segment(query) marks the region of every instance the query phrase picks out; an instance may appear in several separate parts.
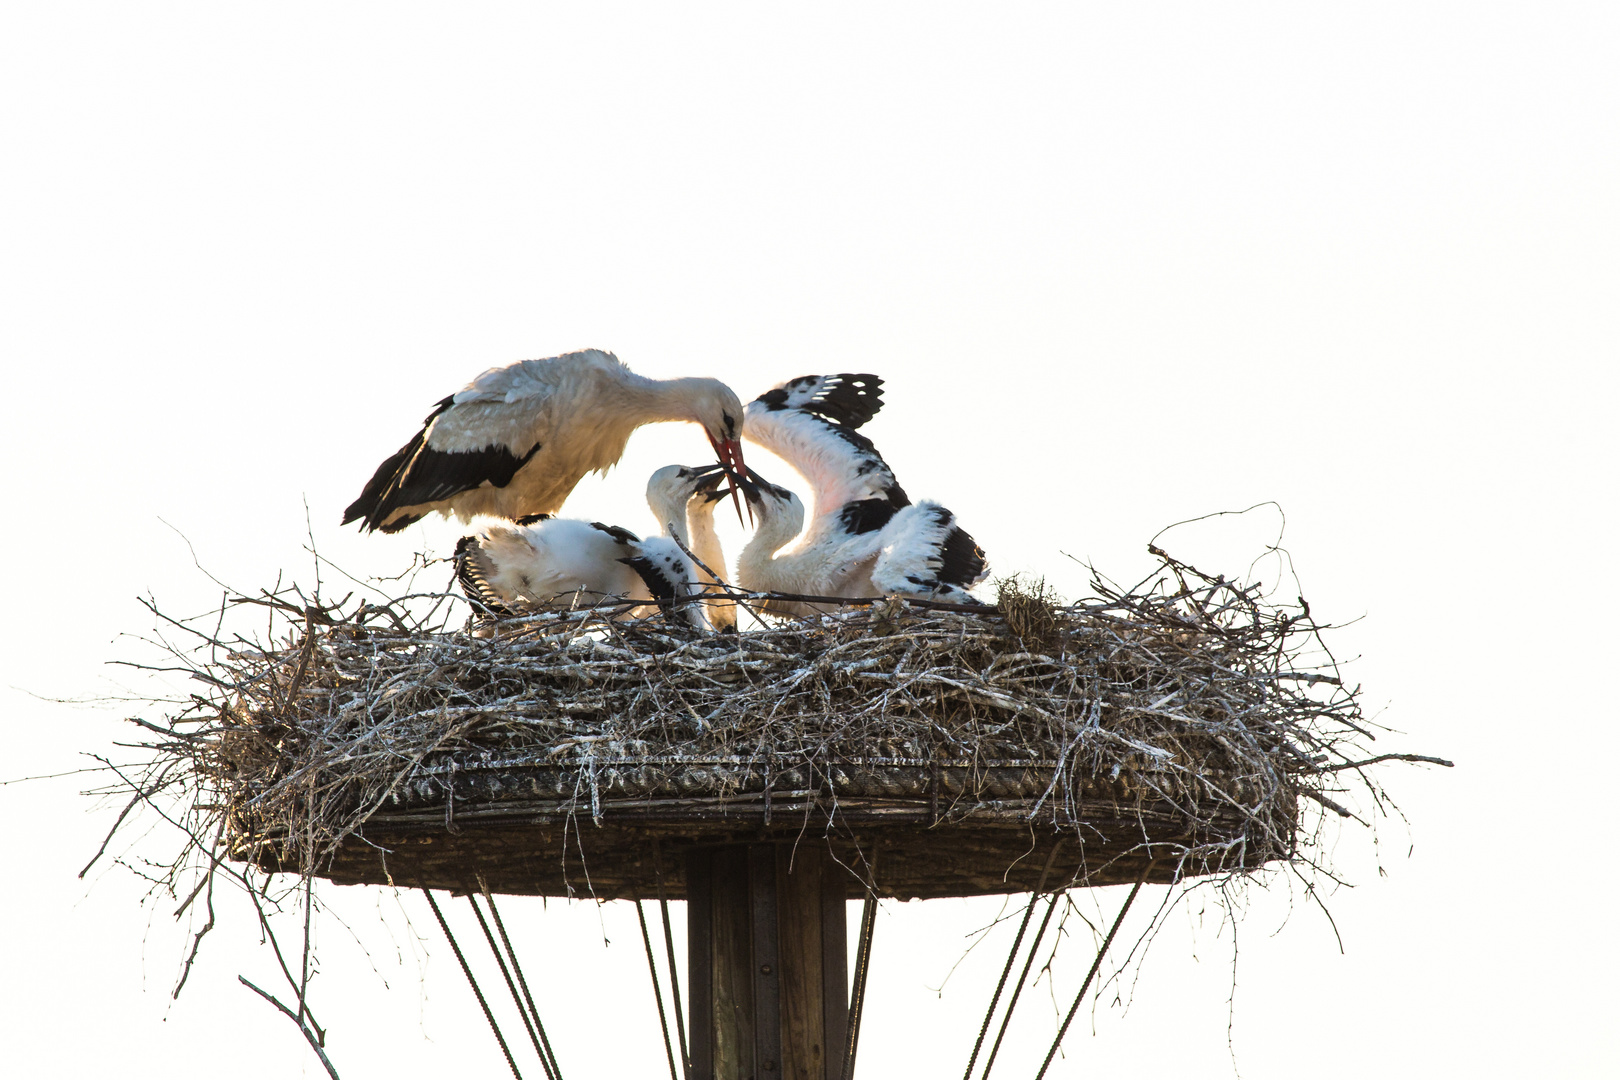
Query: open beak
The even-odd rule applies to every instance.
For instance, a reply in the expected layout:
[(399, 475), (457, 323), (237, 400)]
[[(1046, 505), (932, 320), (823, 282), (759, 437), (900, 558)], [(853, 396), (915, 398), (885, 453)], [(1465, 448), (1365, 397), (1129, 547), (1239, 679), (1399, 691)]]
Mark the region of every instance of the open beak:
[[(717, 440), (710, 435), (710, 441), (719, 461), (726, 474), (728, 486), (724, 494), (731, 497), (738, 514), (739, 524), (743, 523), (742, 501), (738, 496), (738, 481), (747, 478), (748, 472), (744, 464), (740, 441), (736, 439)], [(748, 509), (749, 520), (748, 524), (752, 524), (752, 510), (751, 505)]]

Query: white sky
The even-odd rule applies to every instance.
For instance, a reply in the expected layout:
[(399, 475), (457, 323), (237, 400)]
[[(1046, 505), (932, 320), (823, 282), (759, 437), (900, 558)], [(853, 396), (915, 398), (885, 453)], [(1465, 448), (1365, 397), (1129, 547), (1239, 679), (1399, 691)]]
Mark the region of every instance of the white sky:
[[(1601, 854), (1617, 745), (1612, 691), (1615, 358), (1620, 339), (1620, 17), (1611, 5), (1398, 4), (1320, 5), (1051, 5), (985, 12), (934, 5), (823, 5), (811, 16), (738, 7), (466, 5), (7, 5), (0, 17), (0, 322), (10, 415), (2, 448), (17, 517), (3, 533), (12, 614), (3, 627), (4, 778), (71, 769), (131, 732), (120, 708), (49, 705), (138, 684), (105, 661), (150, 656), (121, 634), (151, 630), (138, 593), (190, 614), (218, 600), (176, 529), (213, 574), (247, 591), (307, 570), (304, 500), (322, 553), (355, 573), (394, 573), (421, 545), (445, 554), (456, 533), (441, 524), (382, 539), (337, 528), (340, 511), (437, 399), (488, 366), (592, 344), (650, 375), (714, 374), (748, 397), (785, 377), (867, 369), (888, 379), (887, 411), (869, 428), (910, 493), (952, 505), (1002, 571), (1034, 570), (1076, 596), (1087, 558), (1121, 581), (1146, 571), (1145, 541), (1169, 522), (1276, 498), (1312, 610), (1354, 624), (1338, 638), (1395, 748), (1454, 757), (1457, 770), (1392, 770), (1385, 778), (1411, 822), (1343, 836), (1336, 858), (1355, 886), (1329, 900), (1346, 948), (1294, 892), (1257, 890), (1244, 920), (1229, 1048), (1230, 936), (1177, 915), (1150, 954), (1129, 1012), (1104, 1003), (1052, 1075), (1242, 1076), (1611, 1075), (1616, 1070), (1614, 868)], [(0, 786), (10, 874), (0, 897), (0, 1068), (9, 1076), (321, 1076), (293, 1027), (234, 981), (273, 985), (273, 964), (239, 904), (228, 903), (183, 997), (168, 1001), (187, 934), (120, 869), (76, 879), (112, 819), (71, 780)], [(373, 890), (327, 890), (377, 966), (329, 919), (312, 998), (344, 1079), (504, 1070), (447, 950), (435, 939), (424, 985), (393, 901)], [(620, 908), (508, 903), (531, 972), (554, 978), (542, 1007), (568, 1076), (657, 1076), (664, 1069), (633, 920)], [(993, 939), (935, 994), (968, 933), (998, 905), (949, 901), (885, 907), (861, 1060), (865, 1076), (953, 1075), (964, 1063), (1004, 938)], [(708, 453), (696, 431), (672, 426), (639, 434), (619, 471), (581, 486), (570, 511), (647, 529), (642, 480), (655, 466)], [(1276, 524), (1262, 515), (1166, 538), (1184, 556), (1239, 574)], [(1044, 987), (995, 1075), (1031, 1075), (1053, 1022)], [(157, 831), (135, 850), (157, 858), (174, 842)]]

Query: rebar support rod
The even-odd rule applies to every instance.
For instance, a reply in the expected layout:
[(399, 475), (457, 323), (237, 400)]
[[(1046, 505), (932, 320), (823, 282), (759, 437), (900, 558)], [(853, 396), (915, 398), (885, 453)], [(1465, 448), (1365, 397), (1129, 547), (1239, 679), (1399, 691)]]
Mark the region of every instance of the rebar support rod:
[(1132, 888), (1102, 944), (1093, 963), (1044, 1060), (1035, 1080), (1043, 1079), (1077, 1011), (1079, 1005), (1089, 988), (1112, 941), (1153, 866), (1152, 860)]

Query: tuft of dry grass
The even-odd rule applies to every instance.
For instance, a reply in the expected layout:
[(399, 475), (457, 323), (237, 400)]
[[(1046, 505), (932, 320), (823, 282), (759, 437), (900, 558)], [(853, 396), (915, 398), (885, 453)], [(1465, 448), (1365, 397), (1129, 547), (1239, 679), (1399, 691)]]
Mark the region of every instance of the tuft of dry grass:
[(1017, 575), (995, 581), (997, 597), (996, 606), (1004, 618), (1009, 633), (1028, 646), (1048, 648), (1056, 642), (1063, 629), (1058, 611), (1063, 601), (1047, 585), (1043, 577), (1027, 584)]

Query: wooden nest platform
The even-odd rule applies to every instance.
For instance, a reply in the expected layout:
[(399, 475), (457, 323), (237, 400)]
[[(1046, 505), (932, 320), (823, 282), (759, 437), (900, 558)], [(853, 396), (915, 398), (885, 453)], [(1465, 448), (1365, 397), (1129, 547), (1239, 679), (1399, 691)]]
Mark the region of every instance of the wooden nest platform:
[[(1236, 807), (1215, 810), (1201, 820), (1125, 780), (1079, 780), (1080, 798), (1060, 813), (1052, 796), (1056, 762), (949, 764), (873, 759), (786, 767), (770, 775), (746, 762), (621, 759), (567, 768), (476, 761), (417, 780), (408, 796), (375, 813), (330, 853), (316, 873), (339, 884), (413, 884), (462, 891), (563, 896), (686, 898), (686, 859), (695, 849), (758, 843), (822, 845), (849, 872), (845, 892), (908, 899), (1033, 891), (1057, 838), (1068, 836), (1049, 871), (1049, 885), (1102, 885), (1136, 881), (1153, 864), (1146, 881), (1170, 883), (1185, 873), (1181, 856), (1204, 849), (1219, 853), (1197, 872), (1251, 869), (1288, 854), (1295, 823), (1280, 813), (1269, 836)], [(235, 854), (268, 870), (300, 870), (283, 844), (263, 843), (245, 829), (234, 833)]]
[[(195, 846), (261, 867), (334, 880), (596, 898), (686, 896), (685, 867), (694, 851), (739, 844), (817, 844), (849, 871), (848, 892), (910, 898), (1030, 891), (1047, 871), (1052, 887), (1241, 874), (1275, 861), (1311, 861), (1302, 804), (1350, 814), (1333, 800), (1343, 773), (1366, 782), (1368, 732), (1354, 691), (1341, 684), (1306, 606), (1270, 604), (1256, 588), (1205, 575), (1156, 550), (1162, 569), (1134, 590), (1093, 580), (1096, 598), (1061, 606), (1041, 588), (1002, 582), (998, 605), (957, 609), (895, 599), (849, 603), (810, 620), (762, 618), (741, 634), (701, 635), (661, 619), (613, 621), (604, 610), (536, 614), (491, 626), (452, 625), (442, 594), (377, 604), (327, 604), (289, 589), (231, 603), (267, 607), (284, 624), (270, 647), (215, 631), (201, 649), (180, 655), (208, 688), (160, 726), (140, 792), (166, 791)], [(746, 608), (764, 598), (732, 594)]]

